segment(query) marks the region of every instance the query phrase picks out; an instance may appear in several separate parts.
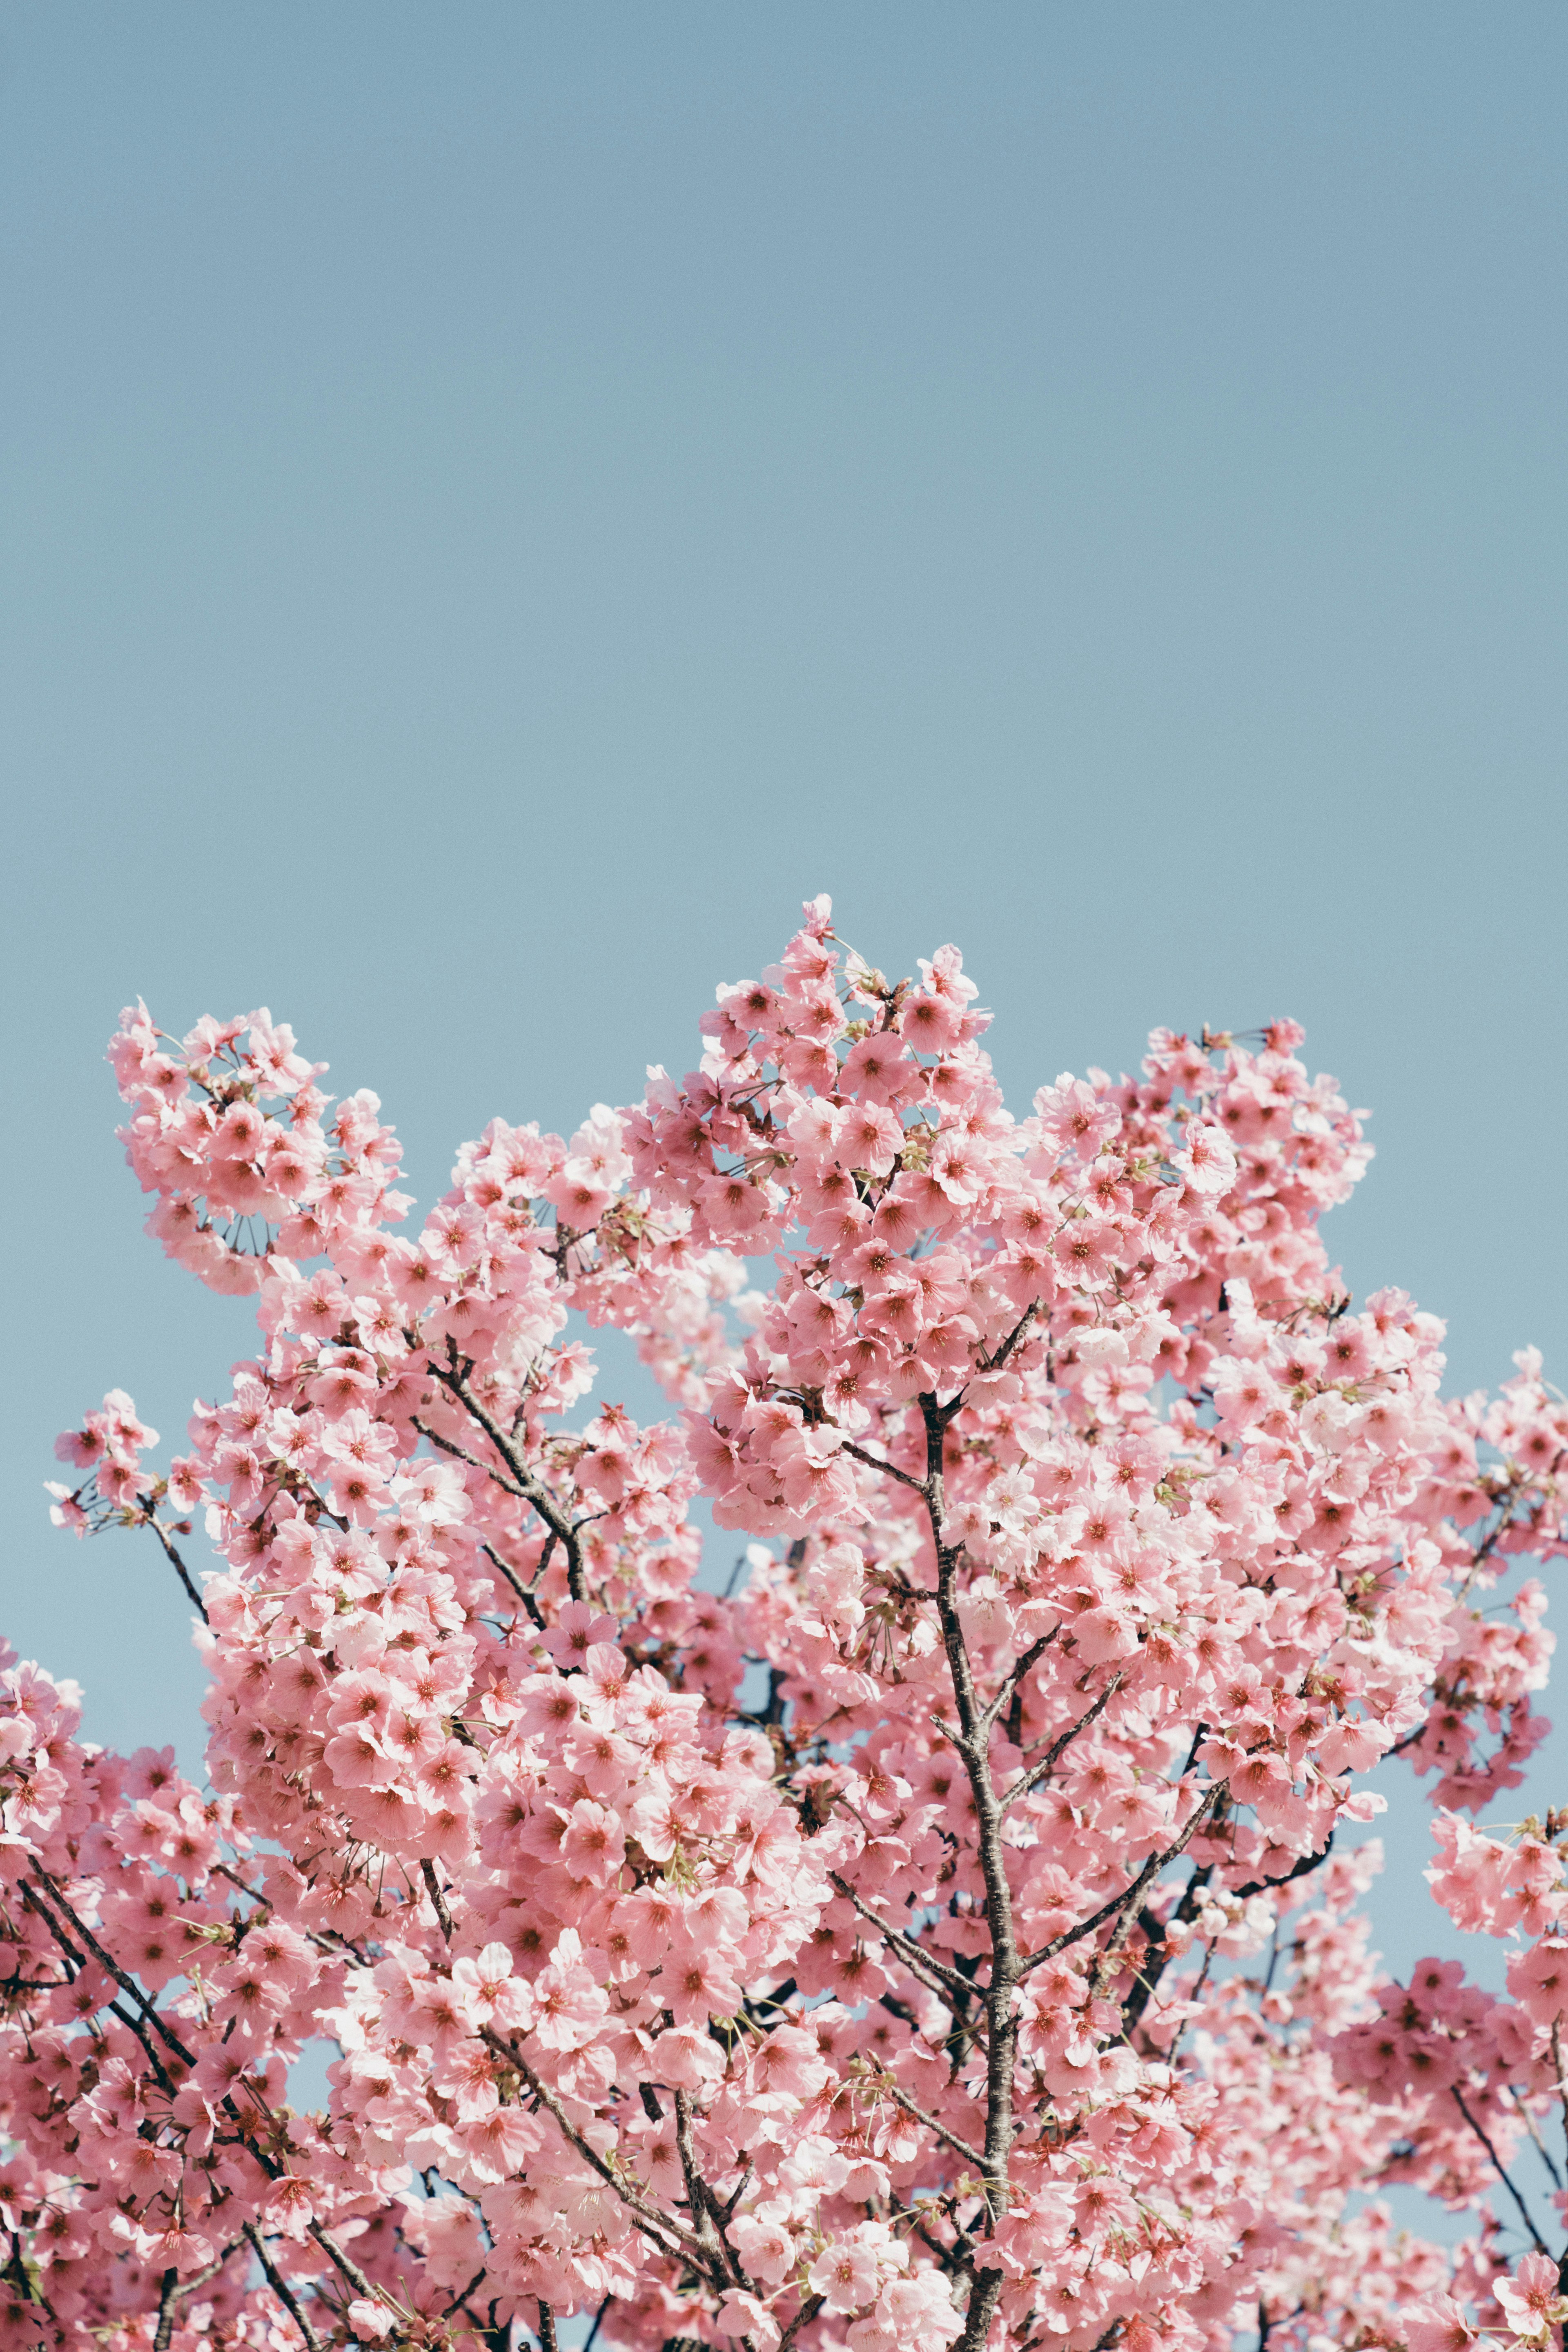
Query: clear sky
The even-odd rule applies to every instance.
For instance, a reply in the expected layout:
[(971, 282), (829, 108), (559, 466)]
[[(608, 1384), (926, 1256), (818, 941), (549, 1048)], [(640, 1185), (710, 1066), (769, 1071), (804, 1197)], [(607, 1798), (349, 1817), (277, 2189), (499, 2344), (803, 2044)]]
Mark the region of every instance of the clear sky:
[[(998, 1016), (992, 1043), (1016, 1106), (1063, 1067), (1131, 1066), (1149, 1026), (1304, 1019), (1309, 1057), (1375, 1110), (1372, 1176), (1330, 1232), (1356, 1288), (1396, 1281), (1448, 1318), (1456, 1383), (1496, 1382), (1527, 1340), (1568, 1363), (1563, 933), (1568, 12), (1552, 5), (942, 5), (912, 1), (202, 4), (0, 8), (0, 582), (10, 1034), (28, 1054), (10, 1099), (3, 1624), (24, 1651), (85, 1682), (96, 1737), (192, 1740), (198, 1680), (177, 1591), (150, 1545), (53, 1538), (42, 1513), (53, 1433), (116, 1382), (172, 1437), (246, 1345), (247, 1317), (163, 1263), (119, 1150), (102, 1040), (139, 992), (165, 1027), (268, 1003), (343, 1087), (381, 1091), (427, 1200), (458, 1142), (495, 1112), (569, 1127), (595, 1099), (628, 1100), (649, 1060), (689, 1067), (711, 989), (771, 960), (807, 892), (832, 891), (845, 934), (890, 969), (955, 939)], [(1383, 1939), (1406, 1960), (1426, 1831), (1402, 1805)], [(1541, 1785), (1568, 1796), (1568, 1735)]]

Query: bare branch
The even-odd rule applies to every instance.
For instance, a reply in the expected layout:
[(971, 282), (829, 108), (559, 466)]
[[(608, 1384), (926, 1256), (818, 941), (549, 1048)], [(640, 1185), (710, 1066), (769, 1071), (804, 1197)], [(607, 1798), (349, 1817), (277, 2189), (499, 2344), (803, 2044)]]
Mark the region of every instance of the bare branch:
[[(60, 1889), (35, 1855), (33, 1870), (83, 1945), (136, 2005), (148, 2023), (184, 2064), (194, 2069), (196, 2062), (191, 2053), (168, 2026), (135, 1982), (107, 1952), (80, 1920)], [(33, 1889), (34, 1904), (48, 1921), (48, 1911), (37, 1902), (37, 1889)]]
[(446, 2308), (442, 2315), (443, 2318), (449, 2318), (467, 2304), (468, 2299), (483, 2282), (487, 2274), (486, 2267), (482, 2266)]
[(488, 2026), (480, 2026), (481, 2038), (507, 2065), (516, 2070), (552, 2116), (565, 2138), (583, 2160), (608, 2185), (665, 2254), (682, 2250), (707, 2273), (711, 2252), (679, 2223), (643, 2200), (572, 2125), (551, 2088), (543, 2083), (516, 2047)]
[[(536, 1626), (542, 1630), (545, 1622), (535, 1596), (532, 1583), (524, 1585), (489, 1543), (482, 1539), (479, 1548), (500, 1572), (517, 1597)], [(552, 1534), (547, 1539), (545, 1553), (540, 1564), (542, 1573), (555, 1538)]]
[(986, 1706), (981, 1719), (986, 1730), (998, 1719), (1013, 1695), (1034, 1666), (1055, 1642), (1061, 1630), (1060, 1622), (1050, 1633), (1036, 1641), (1015, 1663), (1005, 1675), (995, 1695)]
[(820, 2295), (813, 2295), (806, 2298), (782, 2335), (777, 2352), (788, 2352), (800, 2330), (813, 2322), (823, 2308), (825, 2298)]
[(181, 1555), (172, 1539), (154, 1514), (150, 1498), (142, 1498), (146, 1516), (146, 1524), (151, 1527), (176, 1571), (189, 1599), (205, 1624), (209, 1622), (206, 1609), (195, 1588)]
[[(984, 1720), (957, 1603), (957, 1574), (964, 1546), (946, 1541), (943, 1465), (946, 1434), (962, 1400), (956, 1396), (943, 1405), (933, 1390), (919, 1398), (926, 1435), (927, 1475), (923, 1491), (936, 1554), (938, 1612), (962, 1735), (953, 1742), (964, 1764), (975, 1808), (978, 1847), (991, 1946), (989, 1979), (984, 1995), (986, 2020), (986, 2095), (983, 2168), (988, 2231), (1008, 2200), (1010, 2151), (1015, 2137), (1013, 2101), (1018, 2025), (1013, 1995), (1021, 1972), (1002, 1836), (1004, 1816), (991, 1774), (988, 1748), (993, 1723)], [(978, 2352), (986, 2340), (1004, 2280), (1000, 2269), (966, 2263), (972, 2283), (968, 2308), (955, 2352)]]
[(710, 2260), (725, 2268), (738, 2287), (748, 2292), (752, 2284), (729, 2241), (724, 2210), (700, 2170), (697, 2158), (689, 2095), (684, 2090), (676, 2087), (673, 2095), (676, 2121), (677, 2147), (686, 2185), (688, 2202), (700, 2238), (710, 2247)]
[(1453, 2084), (1450, 2087), (1451, 2095), (1464, 2119), (1487, 2153), (1499, 2177), (1516, 2206), (1532, 2243), (1541, 2254), (1547, 2255), (1548, 2250), (1520, 2192), (1504, 2166), (1489, 2135), (1468, 2108), (1458, 2085)]
[(439, 1923), (444, 1940), (449, 1945), (454, 1930), (453, 1920), (443, 1891), (437, 1879), (431, 1861), (426, 1858), (420, 1864), (423, 1881)]
[[(329, 2256), (343, 2277), (358, 2294), (372, 2302), (377, 2300), (377, 2290), (319, 2222), (313, 2221), (308, 2225), (309, 2233)], [(279, 2168), (273, 2168), (275, 2178)]]
[(1022, 1339), (1037, 1311), (1038, 1302), (1031, 1301), (1014, 1328), (993, 1356), (986, 1357), (983, 1354), (979, 1360), (979, 1370), (984, 1373), (994, 1372), (1004, 1367)]
[(153, 2352), (166, 2352), (171, 2340), (176, 2315), (174, 2298), (178, 2279), (178, 2269), (171, 2265), (163, 2273), (156, 2325), (153, 2341)]

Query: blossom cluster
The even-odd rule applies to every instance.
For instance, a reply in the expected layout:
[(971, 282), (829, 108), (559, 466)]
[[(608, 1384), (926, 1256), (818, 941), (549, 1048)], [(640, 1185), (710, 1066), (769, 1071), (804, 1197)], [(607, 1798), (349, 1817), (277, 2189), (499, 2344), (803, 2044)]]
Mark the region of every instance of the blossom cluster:
[[(1252, 1039), (1155, 1034), (1138, 1077), (1062, 1076), (1011, 1115), (981, 1042), (989, 1021), (952, 947), (896, 985), (842, 945), (822, 899), (763, 980), (720, 989), (699, 1068), (563, 1137), (492, 1120), (416, 1232), (374, 1096), (338, 1103), (265, 1012), (165, 1038), (138, 1005), (110, 1047), (153, 1234), (210, 1287), (255, 1295), (259, 1343), (166, 1466), (121, 1391), (60, 1441), (59, 1525), (150, 1528), (196, 1601), (208, 1676), (204, 1784), (162, 1750), (121, 1759), (79, 1739), (77, 1694), (10, 1657), (0, 1681), (1, 2348), (97, 2341), (118, 2352), (554, 2342), (558, 2316), (584, 2311), (612, 2347), (738, 2343), (751, 2352), (1228, 2350), (1240, 2329), (1296, 2349), (1556, 2342), (1565, 2198), (1521, 2190), (1517, 2159), (1568, 2119), (1560, 2028), (1568, 2002), (1567, 1821), (1476, 1826), (1524, 1778), (1551, 1649), (1542, 1585), (1512, 1570), (1567, 1549), (1568, 1415), (1527, 1350), (1500, 1400), (1444, 1401), (1441, 1326), (1394, 1288), (1351, 1300), (1318, 1232), (1368, 1163), (1361, 1122), (1283, 1020)], [(1493, 2000), (1435, 1960), (1400, 1987), (1383, 1977), (1361, 1908), (1375, 1865), (1373, 1773), (1402, 1754), (1437, 1806), (1434, 1892), (1461, 1926), (1510, 1938), (1508, 1994)], [(584, 1328), (627, 1331), (680, 1416), (647, 1426), (600, 1401)], [(1381, 2191), (1409, 2184), (1480, 2222), (1456, 2250), (1396, 2230)], [(697, 1499), (746, 1541), (741, 1590), (703, 1583)], [(317, 2043), (331, 2049), (326, 2105), (296, 2105), (290, 2073)], [(217, 1556), (199, 1591), (182, 1547), (199, 1519)]]

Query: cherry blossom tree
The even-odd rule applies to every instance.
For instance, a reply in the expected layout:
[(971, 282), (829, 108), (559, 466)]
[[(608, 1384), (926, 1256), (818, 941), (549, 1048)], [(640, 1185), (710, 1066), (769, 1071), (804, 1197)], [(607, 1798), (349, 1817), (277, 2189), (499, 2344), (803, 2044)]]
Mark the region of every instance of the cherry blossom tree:
[[(122, 1758), (79, 1738), (79, 1693), (7, 1652), (0, 1688), (1, 2347), (542, 2347), (569, 2314), (607, 2347), (938, 2352), (1556, 2344), (1564, 2312), (1568, 1815), (1500, 1824), (1542, 1728), (1544, 1591), (1518, 1569), (1563, 1550), (1568, 1413), (1527, 1351), (1498, 1401), (1441, 1399), (1441, 1326), (1394, 1288), (1352, 1302), (1317, 1230), (1368, 1160), (1360, 1123), (1285, 1020), (1251, 1038), (1154, 1033), (1139, 1077), (1061, 1076), (1012, 1117), (979, 1043), (988, 1022), (952, 947), (895, 986), (839, 942), (822, 898), (763, 980), (720, 989), (698, 1070), (563, 1138), (494, 1119), (422, 1223), (395, 1188), (400, 1150), (369, 1092), (337, 1101), (266, 1011), (165, 1036), (138, 1004), (110, 1047), (153, 1234), (209, 1287), (256, 1298), (258, 1349), (168, 1461), (121, 1390), (63, 1439), (53, 1517), (74, 1532), (143, 1528), (167, 1556), (170, 1639), (191, 1604), (208, 1674), (205, 1784), (162, 1748)], [(1443, 1959), (1389, 1982), (1369, 1944), (1375, 1774), (1400, 1755), (1434, 1801), (1433, 1890), (1459, 1927), (1507, 1939), (1509, 1993), (1494, 2000)], [(593, 1390), (592, 1328), (627, 1332), (679, 1412), (646, 1428)], [(1477, 2221), (1457, 2246), (1398, 2229), (1383, 2192), (1401, 2183)], [(722, 1594), (700, 1581), (700, 1495), (741, 1564)], [(333, 2047), (324, 2108), (290, 2095), (290, 2068), (317, 2042)], [(204, 1575), (187, 1541), (199, 1518), (218, 1559)]]

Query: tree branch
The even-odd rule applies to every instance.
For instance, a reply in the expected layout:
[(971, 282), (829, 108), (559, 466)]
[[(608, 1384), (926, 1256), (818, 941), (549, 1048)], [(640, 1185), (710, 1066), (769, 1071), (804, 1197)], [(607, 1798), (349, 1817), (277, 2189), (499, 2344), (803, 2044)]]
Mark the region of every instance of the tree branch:
[(532, 1471), (512, 1440), (473, 1393), (467, 1376), (459, 1369), (455, 1348), (448, 1338), (449, 1364), (445, 1369), (431, 1360), (431, 1372), (464, 1407), (489, 1438), (513, 1477), (520, 1498), (527, 1500), (566, 1549), (568, 1590), (573, 1600), (585, 1604), (588, 1595), (578, 1528)]
[[(171, 2031), (150, 2000), (85, 1927), (36, 1855), (32, 1867), (82, 1942), (142, 2012), (145, 2020), (180, 2061), (194, 2071), (196, 2062), (185, 2045)], [(358, 2294), (374, 2300), (375, 2289), (320, 2224), (312, 2221), (309, 2231)], [(283, 2169), (255, 2144), (251, 2128), (229, 2094), (221, 2102), (241, 2133), (246, 2147), (268, 2178), (276, 2180)], [(39, 1902), (37, 1889), (23, 1882), (22, 1892), (48, 1924), (64, 1948), (69, 1949), (60, 1929), (45, 1905)]]
[(162, 2282), (156, 2325), (153, 2341), (153, 2352), (166, 2352), (172, 2337), (175, 2316), (174, 2296), (179, 2276), (177, 2267), (171, 2266), (164, 2272)]
[(1458, 2085), (1450, 2086), (1451, 2095), (1463, 2117), (1486, 2151), (1500, 2179), (1512, 2199), (1533, 2244), (1540, 2254), (1548, 2255), (1548, 2250), (1532, 2219), (1522, 2197), (1501, 2161), (1489, 2135), (1468, 2108)]
[(955, 1998), (965, 2007), (977, 1990), (972, 1982), (931, 1958), (922, 1946), (882, 1919), (847, 1881), (831, 1870), (827, 1876), (837, 1891), (890, 1943), (916, 1975), (921, 1975), (931, 1988)]
[(944, 2142), (974, 2168), (977, 2175), (984, 2176), (985, 2169), (985, 2158), (969, 2144), (910, 2098), (891, 2077), (884, 2074), (877, 2084), (878, 2091), (889, 2096), (905, 2112)]
[[(68, 1902), (36, 1855), (32, 1857), (33, 1870), (86, 1948), (143, 2014), (146, 2021), (185, 2066), (194, 2069), (196, 2062), (189, 2050), (170, 2029), (135, 1982), (105, 1950), (75, 1913)], [(37, 1902), (37, 1889), (33, 1890), (34, 1903), (52, 1927), (47, 1910)]]
[(1068, 1745), (1102, 1713), (1125, 1677), (1119, 1669), (1085, 1714), (1059, 1736), (1045, 1757), (1021, 1775), (1002, 1796), (1001, 1806), (1004, 1812), (1047, 1777)]
[(781, 2337), (777, 2352), (788, 2352), (800, 2330), (813, 2322), (823, 2308), (825, 2298), (820, 2295), (811, 2295), (803, 2302), (800, 2308), (786, 2326)]
[(863, 1464), (889, 1476), (910, 1487), (923, 1498), (926, 1492), (922, 1482), (891, 1463), (873, 1455), (846, 1438), (841, 1444), (841, 1450)]
[(987, 1729), (998, 1719), (1013, 1695), (1034, 1666), (1057, 1639), (1062, 1628), (1059, 1622), (1049, 1633), (1037, 1639), (1008, 1669), (995, 1695), (984, 1709), (981, 1721)]
[(1162, 1853), (1151, 1856), (1131, 1885), (1084, 1921), (1064, 1931), (1022, 1962), (1019, 1974), (1026, 1974), (1132, 1905), (1157, 1874), (1182, 1853), (1213, 1808), (1226, 1785), (1223, 1781), (1213, 1782), (1176, 1841)]
[[(553, 2118), (567, 2141), (583, 2160), (608, 2185), (666, 2255), (680, 2249), (707, 2273), (710, 2251), (675, 2220), (644, 2202), (574, 2128), (551, 2089), (543, 2083), (513, 2043), (496, 2033), (491, 2026), (480, 2025), (480, 2037), (509, 2066), (516, 2070)], [(661, 2242), (660, 2234), (674, 2242), (674, 2246)]]
[(151, 1527), (176, 1571), (187, 1595), (205, 1624), (209, 1622), (207, 1611), (194, 1583), (179, 1551), (153, 1512), (150, 1500), (143, 1500), (146, 1516), (145, 1523)]
[(982, 1373), (994, 1372), (1003, 1368), (1020, 1342), (1037, 1311), (1038, 1301), (1031, 1301), (1014, 1328), (994, 1354), (987, 1358), (982, 1354), (977, 1367)]
[[(481, 1539), (479, 1548), (490, 1560), (513, 1591), (537, 1627), (543, 1631), (545, 1622), (535, 1597), (532, 1584), (524, 1585), (489, 1541)], [(546, 1552), (541, 1562), (541, 1573), (555, 1539), (552, 1534), (547, 1538)]]
[(454, 1930), (452, 1916), (430, 1859), (423, 1859), (420, 1865), (423, 1882), (436, 1913), (445, 1942), (449, 1945)]
[(255, 2223), (247, 2221), (242, 2225), (244, 2235), (255, 2252), (270, 2287), (300, 2330), (308, 2352), (321, 2352), (320, 2342), (291, 2290), (269, 2257), (262, 2235)]
[(698, 2165), (688, 2093), (678, 2087), (673, 2091), (677, 2147), (686, 2184), (688, 2202), (700, 2238), (709, 2246), (711, 2260), (726, 2268), (736, 2286), (749, 2292), (752, 2284), (729, 2242), (723, 2209), (704, 2178)]
[[(978, 1846), (991, 1947), (989, 1980), (984, 1994), (986, 2019), (986, 2107), (983, 2168), (987, 2230), (1006, 2206), (1009, 2188), (1009, 2156), (1014, 2138), (1013, 2095), (1018, 2025), (1013, 1993), (1021, 1972), (1002, 1836), (1003, 1814), (990, 1770), (989, 1746), (993, 1721), (984, 1720), (957, 1604), (956, 1580), (964, 1547), (946, 1542), (943, 1460), (946, 1433), (960, 1403), (957, 1396), (943, 1406), (933, 1390), (919, 1396), (926, 1436), (927, 1475), (922, 1488), (936, 1554), (938, 1613), (961, 1728), (955, 1744), (964, 1764), (975, 1806)], [(955, 2352), (978, 2352), (986, 2340), (1004, 2280), (1000, 2268), (970, 2264), (970, 2303)]]

